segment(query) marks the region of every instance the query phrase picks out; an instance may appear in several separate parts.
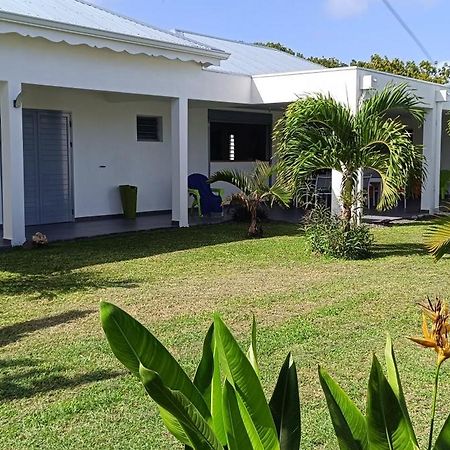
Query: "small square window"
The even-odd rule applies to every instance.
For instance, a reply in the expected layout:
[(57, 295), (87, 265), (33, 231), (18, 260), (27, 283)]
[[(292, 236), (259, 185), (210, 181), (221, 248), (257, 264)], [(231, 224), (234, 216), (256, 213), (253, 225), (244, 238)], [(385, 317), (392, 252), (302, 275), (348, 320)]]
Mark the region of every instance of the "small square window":
[(146, 116), (137, 116), (137, 142), (162, 142), (162, 117)]

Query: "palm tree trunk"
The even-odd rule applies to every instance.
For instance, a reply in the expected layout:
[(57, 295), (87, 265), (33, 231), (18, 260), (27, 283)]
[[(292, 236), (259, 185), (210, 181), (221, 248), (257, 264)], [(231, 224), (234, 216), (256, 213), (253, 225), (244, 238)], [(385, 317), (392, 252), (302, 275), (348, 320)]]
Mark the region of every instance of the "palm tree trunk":
[(350, 228), (353, 212), (354, 195), (355, 185), (354, 180), (351, 174), (348, 173), (344, 175), (342, 183), (342, 218), (344, 222), (344, 227), (347, 232)]
[(258, 224), (257, 211), (258, 207), (258, 203), (256, 202), (251, 202), (248, 207), (251, 219), (250, 225), (248, 231), (248, 237), (253, 238), (257, 238), (262, 237), (262, 232), (263, 234), (262, 227)]

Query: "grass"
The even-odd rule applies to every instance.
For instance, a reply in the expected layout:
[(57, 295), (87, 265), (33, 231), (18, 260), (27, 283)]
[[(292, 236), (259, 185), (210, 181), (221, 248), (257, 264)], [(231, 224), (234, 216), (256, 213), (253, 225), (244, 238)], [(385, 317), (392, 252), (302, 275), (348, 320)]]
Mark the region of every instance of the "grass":
[[(419, 349), (404, 337), (420, 334), (420, 318), (417, 303), (429, 296), (450, 294), (450, 258), (437, 264), (426, 254), (421, 244), (424, 224), (375, 229), (376, 252), (372, 260), (353, 262), (321, 258), (308, 254), (304, 239), (293, 225), (275, 224), (266, 227), (267, 238), (260, 240), (244, 240), (245, 225), (224, 224), (207, 227), (160, 231), (53, 245), (47, 249), (28, 251), (20, 250), (0, 253), (0, 449), (54, 449), (83, 448), (134, 449), (167, 449), (180, 448), (163, 428), (154, 405), (138, 382), (127, 374), (111, 353), (99, 325), (98, 302), (106, 299), (124, 308), (148, 326), (175, 354), (189, 373), (193, 374), (199, 358), (202, 342), (214, 311), (218, 311), (243, 343), (247, 345), (252, 313), (256, 315), (259, 326), (258, 337), (263, 383), (269, 395), (285, 355), (291, 350), (298, 365), (303, 409), (303, 449), (337, 449), (336, 443), (317, 376), (317, 364), (325, 366), (363, 408), (372, 352), (382, 355), (386, 332), (392, 333), (414, 423), (423, 442), (428, 423), (434, 359), (433, 352)], [(450, 365), (443, 370), (438, 412), (439, 424), (450, 411)]]

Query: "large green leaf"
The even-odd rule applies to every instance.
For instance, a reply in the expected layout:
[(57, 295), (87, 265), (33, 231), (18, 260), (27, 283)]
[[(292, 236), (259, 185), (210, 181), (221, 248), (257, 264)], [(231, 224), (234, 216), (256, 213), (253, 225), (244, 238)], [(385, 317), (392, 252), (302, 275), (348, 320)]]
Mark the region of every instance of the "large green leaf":
[(257, 352), (257, 343), (256, 334), (257, 330), (255, 316), (253, 316), (252, 326), (251, 339), (251, 343), (249, 349), (247, 353), (248, 358), (257, 375), (259, 376), (259, 368)]
[[(200, 392), (194, 385), (181, 367), (164, 346), (140, 323), (124, 311), (112, 304), (103, 301), (100, 306), (102, 326), (113, 352), (122, 364), (138, 377), (140, 365), (157, 372), (166, 386), (171, 389), (179, 391), (192, 402), (201, 415), (210, 423), (211, 415), (209, 409)], [(170, 432), (176, 436), (181, 442), (188, 443), (181, 427), (176, 418), (170, 415), (167, 411), (161, 410), (161, 415)]]
[(434, 446), (434, 450), (446, 450), (450, 449), (450, 417), (449, 415), (436, 441)]
[(385, 357), (387, 369), (387, 379), (393, 391), (397, 398), (406, 420), (409, 428), (411, 437), (416, 446), (418, 446), (418, 443), (409, 414), (403, 390), (397, 365), (394, 351), (391, 338), (388, 334), (386, 343), (385, 352)]
[(227, 438), (228, 450), (242, 450), (251, 449), (252, 445), (243, 421), (241, 415), (235, 390), (227, 380), (225, 384), (223, 392), (224, 418), (225, 429)]
[(300, 448), (301, 434), (301, 425), (300, 402), (297, 373), (295, 364), (290, 353), (289, 353), (282, 367), (271, 399), (269, 404), (278, 434), (281, 450), (297, 450)]
[(212, 324), (208, 331), (204, 341), (202, 357), (194, 378), (194, 383), (202, 394), (211, 412), (212, 418), (213, 428), (222, 445), (226, 445), (226, 436), (223, 422), (222, 389), (222, 382), (220, 370), (220, 358), (219, 353), (214, 335), (214, 324)]
[(368, 439), (369, 437), (370, 450), (416, 450), (417, 447), (411, 435), (408, 421), (404, 414), (401, 406), (391, 386), (384, 375), (381, 367), (376, 357), (374, 356), (369, 382), (367, 409)]
[(160, 407), (177, 419), (189, 439), (189, 445), (196, 450), (224, 450), (216, 437), (213, 431), (194, 405), (179, 391), (172, 390), (165, 386), (159, 374), (154, 371), (148, 369), (141, 365), (140, 368), (140, 374), (141, 380), (147, 392)]
[(325, 370), (319, 367), (319, 378), (325, 395), (334, 429), (338, 440), (340, 450), (368, 450), (367, 427), (365, 418), (356, 406), (341, 387), (337, 384)]
[(215, 318), (215, 335), (218, 342), (221, 354), (221, 363), (227, 378), (235, 390), (238, 396), (238, 401), (241, 411), (241, 415), (254, 450), (279, 450), (279, 444), (275, 425), (258, 376), (252, 366), (247, 357), (239, 346), (229, 330), (217, 315)]
[(211, 386), (214, 368), (213, 353), (214, 323), (210, 327), (204, 340), (202, 356), (194, 377), (193, 383), (203, 396), (207, 404), (210, 406)]
[(214, 367), (211, 392), (211, 410), (214, 428), (215, 432), (222, 444), (226, 444), (226, 436), (224, 423), (223, 398), (223, 392), (220, 364), (220, 357), (218, 345), (216, 339), (214, 339), (214, 348), (213, 352), (214, 358), (213, 357)]

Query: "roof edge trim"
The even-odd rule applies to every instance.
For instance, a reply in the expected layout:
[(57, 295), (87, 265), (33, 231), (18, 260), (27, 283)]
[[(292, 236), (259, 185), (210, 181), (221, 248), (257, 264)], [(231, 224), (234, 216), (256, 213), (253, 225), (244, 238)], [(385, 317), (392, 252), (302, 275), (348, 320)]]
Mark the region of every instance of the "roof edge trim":
[(202, 56), (210, 58), (211, 60), (200, 60), (197, 62), (208, 62), (215, 65), (217, 61), (228, 59), (229, 54), (220, 50), (196, 48), (188, 45), (183, 45), (137, 37), (119, 33), (101, 30), (75, 25), (27, 16), (23, 15), (0, 11), (0, 21), (23, 25), (33, 26), (37, 28), (79, 35), (89, 37), (101, 38), (121, 42), (127, 44), (133, 44), (157, 49), (173, 51), (195, 56)]

